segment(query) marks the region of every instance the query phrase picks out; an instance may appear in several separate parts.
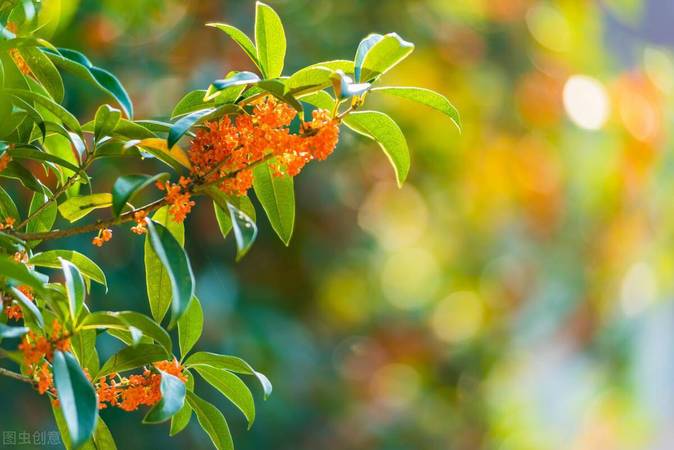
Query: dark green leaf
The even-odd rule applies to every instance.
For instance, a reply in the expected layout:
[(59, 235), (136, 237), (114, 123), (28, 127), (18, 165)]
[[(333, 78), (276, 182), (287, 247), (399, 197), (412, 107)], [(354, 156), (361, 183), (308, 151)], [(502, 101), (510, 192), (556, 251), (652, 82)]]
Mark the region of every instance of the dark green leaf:
[(69, 353), (64, 353), (57, 350), (54, 354), (53, 362), (54, 384), (58, 394), (59, 403), (67, 426), (72, 447), (77, 449), (87, 442), (94, 432), (98, 416), (98, 402), (95, 390), (74, 357)]
[(0, 323), (0, 338), (17, 338), (22, 336), (28, 332), (29, 328), (26, 327), (10, 326)]
[(192, 298), (184, 314), (178, 321), (179, 343), (181, 355), (183, 359), (186, 355), (198, 341), (202, 333), (204, 320), (203, 315), (203, 311), (200, 302), (197, 297), (192, 297)]
[(119, 177), (115, 182), (112, 188), (112, 208), (115, 216), (119, 216), (127, 203), (131, 202), (136, 194), (147, 187), (153, 184), (158, 180), (168, 178), (168, 173), (160, 173), (153, 176), (140, 174), (136, 175), (127, 175)]
[(44, 319), (40, 311), (33, 301), (27, 297), (24, 293), (15, 287), (11, 287), (11, 291), (13, 295), (20, 304), (25, 316), (32, 318), (35, 323), (41, 328), (45, 327), (44, 326)]
[(193, 409), (201, 426), (211, 439), (217, 450), (233, 450), (234, 448), (230, 431), (227, 423), (223, 415), (215, 406), (199, 397), (191, 392), (187, 392), (187, 401)]
[(172, 148), (185, 133), (203, 117), (215, 111), (214, 107), (209, 109), (199, 110), (187, 115), (175, 122), (171, 128), (167, 140), (167, 144), (168, 148)]
[(97, 111), (94, 122), (94, 132), (95, 140), (99, 141), (102, 137), (111, 135), (111, 134), (121, 119), (121, 113), (119, 110), (108, 105), (101, 105)]
[(85, 295), (85, 285), (82, 276), (76, 266), (70, 262), (64, 259), (60, 259), (65, 280), (65, 284), (71, 318), (74, 322), (79, 315), (84, 305)]
[(161, 394), (161, 399), (147, 414), (143, 420), (144, 423), (160, 423), (169, 419), (179, 412), (185, 403), (186, 389), (185, 383), (175, 376), (160, 370), (161, 378), (160, 386)]
[(209, 103), (204, 101), (204, 98), (207, 92), (206, 90), (194, 90), (185, 95), (175, 106), (171, 114), (172, 119), (194, 111), (206, 109), (211, 106)]
[(150, 244), (156, 255), (162, 263), (168, 274), (171, 282), (172, 296), (172, 313), (170, 327), (174, 325), (178, 319), (182, 316), (194, 294), (194, 277), (188, 257), (181, 245), (166, 227), (160, 224), (148, 219), (147, 224)]
[(240, 358), (228, 355), (223, 355), (207, 352), (198, 352), (191, 355), (186, 359), (184, 366), (188, 368), (192, 367), (207, 366), (228, 370), (232, 372), (256, 376), (263, 388), (266, 399), (272, 393), (272, 386), (266, 376), (256, 371), (246, 362)]
[(237, 246), (237, 252), (236, 261), (240, 260), (250, 249), (257, 235), (257, 227), (253, 219), (232, 204), (228, 202), (227, 207), (229, 212)]
[(251, 392), (247, 387), (237, 376), (226, 370), (203, 365), (194, 367), (198, 373), (210, 384), (223, 394), (227, 398), (243, 413), (247, 420), (249, 429), (252, 425), (255, 418), (255, 407), (253, 398)]

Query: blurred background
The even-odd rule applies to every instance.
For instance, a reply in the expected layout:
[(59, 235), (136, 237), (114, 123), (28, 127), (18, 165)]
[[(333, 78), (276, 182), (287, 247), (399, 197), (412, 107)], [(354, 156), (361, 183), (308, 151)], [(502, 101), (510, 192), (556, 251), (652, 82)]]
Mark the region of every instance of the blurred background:
[[(671, 132), (674, 85), (674, 4), (669, 0), (431, 0), (269, 1), (285, 22), (288, 41), (287, 73), (315, 61), (352, 57), (359, 42), (367, 33), (395, 31), (417, 44), (415, 54), (384, 78), (387, 84), (426, 86), (447, 95), (462, 113), (464, 132), (460, 135), (443, 115), (398, 98), (369, 96), (369, 105), (389, 112), (405, 130), (413, 155), (410, 181), (399, 190), (387, 161), (376, 146), (344, 130), (338, 150), (327, 162), (310, 164), (296, 181), (299, 217), (291, 247), (283, 247), (263, 218), (257, 244), (241, 263), (233, 263), (234, 243), (222, 240), (208, 202), (201, 202), (188, 220), (187, 246), (197, 273), (197, 291), (206, 310), (205, 336), (198, 348), (243, 356), (272, 380), (275, 393), (264, 403), (260, 389), (249, 380), (259, 402), (256, 424), (247, 432), (243, 416), (203, 382), (197, 388), (226, 412), (237, 449), (320, 450), (568, 450), (673, 449), (674, 445), (674, 161)], [(201, 88), (230, 70), (253, 69), (245, 54), (222, 33), (202, 26), (209, 21), (229, 22), (252, 34), (255, 7), (253, 1), (103, 0), (44, 0), (50, 16), (42, 31), (58, 45), (84, 51), (96, 65), (112, 70), (128, 88), (140, 118), (164, 118), (187, 90)], [(147, 309), (141, 239), (120, 228), (113, 243), (101, 249), (90, 246), (90, 235), (66, 243), (85, 252), (107, 270), (110, 294), (93, 289), (93, 309)], [(211, 448), (194, 417), (188, 430), (170, 439), (167, 426), (140, 426), (143, 412), (102, 411), (121, 449)], [(4, 378), (0, 422), (8, 429), (53, 430), (47, 400)], [(91, 118), (104, 97), (71, 81), (66, 102), (83, 119)], [(135, 169), (123, 161), (97, 165), (95, 183), (106, 190), (118, 175)], [(104, 357), (117, 350), (113, 340), (100, 340)]]

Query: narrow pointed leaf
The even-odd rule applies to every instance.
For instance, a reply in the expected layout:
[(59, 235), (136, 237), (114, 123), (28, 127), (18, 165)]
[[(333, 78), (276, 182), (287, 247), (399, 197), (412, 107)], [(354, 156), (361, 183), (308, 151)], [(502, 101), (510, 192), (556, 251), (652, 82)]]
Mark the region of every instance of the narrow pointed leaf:
[(460, 131), (461, 129), (461, 122), (459, 112), (450, 102), (446, 97), (436, 92), (429, 89), (414, 87), (381, 87), (372, 89), (372, 92), (377, 92), (395, 96), (412, 100), (430, 107), (439, 111), (445, 114), (450, 118)]
[(166, 372), (160, 370), (161, 378), (160, 385), (161, 397), (160, 401), (149, 411), (143, 420), (144, 423), (160, 423), (168, 420), (181, 410), (185, 402), (186, 392), (186, 387), (184, 382), (177, 377)]
[(410, 158), (406, 140), (398, 125), (387, 115), (383, 113), (375, 111), (360, 111), (352, 113), (345, 117), (344, 122), (347, 126), (356, 132), (376, 141), (380, 146), (389, 159), (395, 172), (397, 181), (399, 186), (404, 182), (409, 171), (410, 163)]
[(53, 367), (54, 384), (58, 395), (59, 402), (68, 431), (71, 444), (74, 449), (80, 448), (94, 433), (98, 417), (98, 401), (94, 388), (88, 380), (75, 358), (69, 353), (64, 353), (58, 350), (54, 352)]
[(266, 78), (275, 78), (281, 76), (284, 64), (286, 49), (286, 41), (284, 29), (278, 14), (269, 6), (261, 2), (256, 2), (256, 8), (255, 31), (255, 38), (257, 53), (257, 58), (259, 62), (263, 73)]
[(224, 369), (220, 369), (207, 366), (197, 366), (195, 369), (206, 381), (219, 391), (237, 407), (244, 415), (248, 422), (248, 427), (252, 426), (255, 418), (255, 407), (253, 398), (251, 393), (247, 386), (235, 375)]
[(232, 38), (244, 51), (258, 67), (262, 70), (260, 63), (257, 56), (257, 52), (253, 43), (247, 35), (237, 28), (230, 25), (219, 23), (208, 23), (207, 26), (216, 28), (222, 31)]
[(198, 341), (202, 334), (204, 319), (201, 304), (196, 296), (191, 298), (191, 300), (184, 314), (178, 321), (179, 343), (181, 355), (184, 359), (186, 355)]
[(237, 254), (236, 259), (239, 260), (249, 251), (257, 235), (257, 227), (254, 221), (246, 214), (230, 203), (227, 204), (237, 246)]
[(103, 285), (107, 288), (107, 283), (105, 275), (101, 268), (89, 258), (81, 253), (70, 250), (50, 250), (33, 255), (29, 260), (29, 264), (40, 267), (57, 268), (61, 268), (61, 259), (68, 261), (77, 267), (81, 274), (91, 280)]
[(171, 284), (172, 297), (171, 306), (172, 313), (170, 327), (174, 325), (178, 319), (182, 316), (194, 294), (194, 277), (190, 263), (186, 253), (179, 243), (167, 228), (160, 224), (148, 219), (147, 224), (150, 245), (168, 273)]
[(191, 113), (175, 122), (170, 129), (167, 140), (167, 144), (168, 148), (172, 148), (189, 129), (199, 121), (203, 117), (215, 111), (214, 107), (209, 109), (199, 110)]
[(65, 259), (60, 259), (65, 280), (66, 293), (68, 300), (70, 315), (73, 322), (77, 318), (84, 304), (85, 294), (85, 285), (82, 276), (76, 266)]
[(112, 189), (112, 208), (115, 216), (119, 216), (126, 205), (133, 200), (134, 196), (139, 192), (159, 180), (168, 178), (168, 173), (160, 173), (152, 176), (141, 174), (128, 175), (119, 177), (115, 182)]
[[(368, 82), (380, 76), (388, 71), (409, 55), (414, 49), (414, 44), (403, 40), (400, 36), (395, 33), (388, 33), (370, 47), (364, 55), (360, 69), (359, 76), (356, 76), (356, 82)], [(356, 72), (360, 65), (356, 64)]]
[(231, 434), (227, 423), (223, 415), (215, 406), (199, 397), (191, 392), (187, 392), (187, 400), (194, 411), (201, 426), (211, 439), (217, 450), (234, 450)]
[(253, 172), (254, 180), (253, 184), (256, 196), (262, 205), (273, 228), (286, 247), (289, 243), (293, 232), (295, 216), (295, 203), (293, 178), (287, 175), (275, 176), (272, 172), (268, 164), (257, 165)]

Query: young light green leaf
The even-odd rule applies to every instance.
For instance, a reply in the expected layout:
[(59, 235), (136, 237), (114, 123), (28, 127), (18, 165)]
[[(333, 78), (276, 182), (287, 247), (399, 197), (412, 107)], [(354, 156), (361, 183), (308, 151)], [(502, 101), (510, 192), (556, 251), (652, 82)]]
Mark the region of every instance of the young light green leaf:
[(202, 89), (203, 90), (195, 90), (188, 93), (176, 104), (171, 114), (171, 119), (193, 112), (193, 111), (206, 109), (211, 105), (204, 101), (207, 91)]
[(363, 62), (365, 57), (371, 48), (378, 42), (383, 39), (383, 35), (375, 33), (372, 33), (365, 38), (360, 42), (355, 55), (353, 67), (354, 69), (354, 76), (356, 81), (359, 82), (361, 78), (361, 74)]
[[(144, 257), (147, 293), (152, 316), (156, 322), (161, 322), (171, 304), (172, 290), (169, 274), (150, 244), (149, 236), (146, 236), (144, 248)], [(167, 207), (162, 207), (153, 216), (154, 221), (161, 224), (168, 229), (181, 246), (184, 244), (184, 224), (171, 220)]]
[(105, 136), (110, 136), (121, 118), (121, 113), (119, 110), (108, 105), (101, 105), (97, 111), (94, 121), (94, 132), (95, 140), (98, 141)]
[(129, 370), (134, 369), (143, 365), (158, 361), (164, 360), (169, 356), (164, 348), (158, 345), (141, 343), (133, 347), (127, 347), (112, 355), (104, 364), (97, 375), (98, 378), (108, 374), (118, 372), (123, 372)]
[(61, 259), (68, 261), (77, 267), (81, 274), (91, 280), (103, 285), (107, 288), (107, 283), (105, 275), (101, 268), (94, 262), (86, 256), (78, 252), (70, 250), (51, 250), (33, 255), (29, 260), (29, 264), (40, 267), (57, 268), (61, 268)]
[(62, 203), (58, 206), (58, 210), (62, 217), (71, 222), (74, 222), (84, 217), (96, 209), (106, 208), (112, 206), (112, 195), (109, 193), (98, 193), (89, 195), (72, 197)]
[(208, 23), (207, 26), (216, 28), (222, 31), (232, 38), (245, 52), (261, 71), (262, 67), (258, 59), (257, 52), (253, 43), (247, 35), (237, 28), (230, 25), (219, 23)]
[(331, 85), (330, 77), (334, 71), (326, 67), (318, 66), (309, 66), (296, 72), (287, 79), (285, 83), (285, 92), (292, 95), (298, 95), (315, 91), (318, 91)]
[(294, 226), (295, 214), (295, 203), (293, 178), (287, 175), (278, 176), (274, 176), (268, 164), (257, 165), (253, 172), (254, 181), (253, 183), (255, 194), (262, 205), (273, 228), (284, 244), (288, 246), (292, 235)]
[(185, 403), (186, 391), (185, 383), (177, 377), (166, 372), (160, 370), (161, 379), (160, 384), (161, 398), (159, 402), (148, 412), (143, 420), (143, 423), (160, 423), (169, 419), (179, 412)]
[(257, 52), (257, 56), (263, 75), (267, 78), (276, 78), (282, 75), (286, 50), (286, 41), (284, 29), (278, 14), (269, 6), (259, 1), (256, 4), (255, 33), (255, 40)]
[(368, 82), (380, 76), (388, 71), (409, 55), (414, 49), (414, 44), (403, 40), (397, 33), (388, 33), (374, 43), (370, 47), (365, 53), (361, 64), (356, 63), (355, 67), (356, 73), (356, 82)]
[(418, 87), (379, 87), (371, 90), (371, 92), (378, 92), (412, 100), (430, 107), (439, 111), (447, 115), (461, 132), (461, 122), (459, 112), (450, 102), (446, 97), (432, 90)]
[(381, 112), (375, 111), (358, 111), (350, 114), (344, 118), (344, 123), (354, 131), (376, 141), (380, 146), (389, 159), (395, 172), (398, 184), (400, 187), (405, 180), (409, 171), (410, 163), (410, 158), (407, 143), (403, 134), (398, 125), (387, 115)]
[(98, 402), (94, 388), (89, 381), (75, 358), (69, 353), (64, 353), (58, 350), (54, 352), (53, 365), (54, 384), (58, 395), (59, 402), (68, 431), (71, 444), (74, 449), (78, 449), (93, 435), (98, 417)]
[(224, 369), (215, 368), (210, 366), (196, 366), (195, 369), (205, 380), (219, 391), (237, 407), (244, 415), (248, 422), (248, 428), (252, 427), (255, 417), (255, 407), (253, 398), (251, 393), (247, 386), (235, 375)]
[(201, 426), (211, 439), (217, 450), (234, 450), (233, 442), (228, 425), (222, 413), (212, 404), (202, 399), (192, 392), (187, 392), (187, 401), (193, 409)]
[(203, 311), (199, 300), (195, 295), (191, 300), (184, 314), (178, 321), (179, 343), (181, 355), (183, 359), (187, 354), (198, 341), (202, 334), (204, 318), (203, 315)]
[(93, 442), (95, 446), (95, 450), (117, 450), (117, 446), (111, 433), (104, 421), (99, 417), (98, 424), (96, 427), (93, 438)]
[(77, 318), (84, 305), (85, 295), (85, 285), (81, 274), (75, 265), (64, 259), (60, 259), (65, 281), (66, 292), (68, 300), (70, 315), (74, 322)]
[(150, 245), (168, 273), (171, 284), (172, 297), (171, 306), (172, 313), (169, 327), (172, 327), (185, 311), (190, 301), (194, 294), (194, 277), (188, 257), (181, 245), (166, 227), (147, 218), (147, 225)]
[(118, 178), (115, 182), (112, 188), (112, 208), (115, 216), (119, 216), (126, 205), (133, 200), (134, 196), (139, 192), (159, 180), (168, 178), (169, 173), (160, 173), (153, 176), (141, 174), (126, 175)]

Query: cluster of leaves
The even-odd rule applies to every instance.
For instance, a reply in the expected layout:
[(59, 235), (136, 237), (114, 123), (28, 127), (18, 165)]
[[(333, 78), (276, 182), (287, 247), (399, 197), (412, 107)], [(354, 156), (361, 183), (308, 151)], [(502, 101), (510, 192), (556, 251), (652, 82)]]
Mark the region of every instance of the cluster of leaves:
[[(223, 413), (194, 392), (194, 371), (234, 403), (252, 425), (256, 413), (251, 392), (236, 374), (252, 375), (260, 381), (266, 396), (272, 391), (268, 379), (238, 357), (202, 352), (190, 353), (202, 334), (203, 318), (189, 258), (184, 250), (185, 226), (171, 219), (168, 202), (163, 197), (143, 206), (132, 205), (138, 193), (159, 181), (190, 174), (190, 159), (179, 143), (209, 122), (249, 113), (253, 101), (270, 96), (298, 111), (289, 131), (296, 134), (315, 109), (330, 111), (334, 120), (377, 142), (391, 162), (398, 182), (403, 183), (409, 171), (408, 146), (401, 130), (388, 114), (361, 109), (368, 95), (387, 94), (413, 100), (445, 113), (459, 126), (458, 114), (445, 96), (417, 87), (377, 87), (380, 77), (410, 54), (415, 47), (394, 33), (369, 35), (359, 44), (354, 60), (323, 61), (283, 77), (286, 40), (279, 16), (266, 4), (256, 4), (254, 41), (236, 27), (219, 23), (207, 24), (230, 36), (256, 64), (260, 72), (231, 72), (202, 90), (191, 91), (176, 104), (169, 121), (133, 119), (133, 104), (120, 82), (110, 73), (92, 64), (81, 52), (56, 47), (34, 34), (40, 4), (25, 0), (0, 3), (0, 135), (0, 177), (16, 181), (33, 194), (27, 213), (22, 215), (9, 192), (0, 186), (0, 252), (0, 289), (3, 302), (20, 306), (24, 324), (11, 327), (4, 313), (0, 325), (0, 339), (15, 339), (29, 332), (45, 333), (51, 322), (61, 324), (72, 343), (70, 350), (56, 350), (46, 363), (51, 368), (58, 405), (53, 410), (65, 441), (71, 448), (115, 448), (114, 441), (99, 415), (96, 382), (111, 374), (144, 368), (161, 374), (161, 400), (147, 412), (145, 423), (171, 422), (171, 436), (186, 427), (193, 413), (218, 449), (234, 447)], [(82, 233), (95, 233), (136, 219), (146, 232), (144, 254), (151, 317), (132, 311), (92, 311), (86, 300), (91, 281), (107, 286), (104, 272), (86, 255), (69, 249), (37, 251), (42, 241)], [(269, 159), (252, 165), (254, 192), (278, 237), (287, 245), (294, 229), (295, 209), (293, 178), (288, 175), (274, 175)], [(227, 194), (196, 179), (189, 194), (209, 197), (223, 237), (233, 232), (239, 258), (249, 250), (257, 234), (255, 207), (249, 197)], [(120, 175), (109, 192), (95, 189), (86, 171), (101, 158), (155, 158), (165, 164), (170, 172)], [(82, 123), (61, 105), (65, 91), (61, 71), (100, 88), (114, 103), (100, 106), (91, 122)], [(124, 348), (101, 364), (96, 349), (96, 337), (105, 332), (126, 344)], [(109, 219), (54, 229), (58, 214), (71, 224), (100, 209), (110, 210)], [(152, 363), (176, 358), (188, 382), (154, 367)], [(6, 351), (22, 368), (14, 377), (36, 383), (20, 352)], [(65, 282), (54, 282), (37, 268), (59, 269)], [(29, 168), (37, 165), (54, 176), (51, 185)], [(174, 355), (172, 332), (176, 329), (180, 358)], [(24, 294), (26, 288), (34, 295), (32, 299)]]

